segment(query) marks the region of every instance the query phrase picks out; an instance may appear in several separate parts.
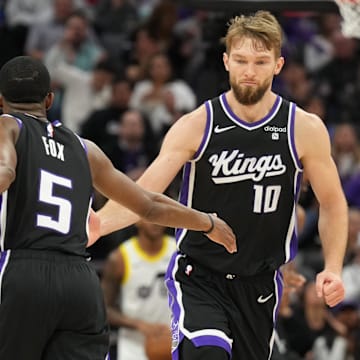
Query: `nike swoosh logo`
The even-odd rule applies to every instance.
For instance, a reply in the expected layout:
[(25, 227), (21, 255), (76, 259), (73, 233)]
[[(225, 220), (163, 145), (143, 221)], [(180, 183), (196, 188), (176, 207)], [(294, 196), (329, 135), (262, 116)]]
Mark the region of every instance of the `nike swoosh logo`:
[(218, 134), (232, 129), (236, 127), (235, 125), (230, 126), (222, 128), (221, 128), (217, 125), (214, 130), (214, 132)]
[(260, 295), (257, 300), (258, 303), (265, 303), (270, 299), (272, 298), (273, 294), (272, 292), (271, 294), (264, 298), (263, 295)]

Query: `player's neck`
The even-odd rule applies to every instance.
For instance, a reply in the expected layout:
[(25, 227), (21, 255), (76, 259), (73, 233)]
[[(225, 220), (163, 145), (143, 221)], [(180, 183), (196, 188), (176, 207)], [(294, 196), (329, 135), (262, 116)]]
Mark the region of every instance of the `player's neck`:
[(144, 252), (151, 256), (157, 255), (161, 250), (163, 246), (163, 237), (159, 237), (158, 239), (154, 239), (150, 240), (143, 236), (139, 235), (138, 237), (139, 243), (139, 245)]
[(25, 113), (29, 115), (31, 115), (39, 119), (40, 120), (47, 121), (46, 118), (46, 112), (41, 104), (25, 103), (12, 103), (7, 106), (3, 108), (4, 113)]
[(225, 95), (229, 105), (234, 113), (241, 119), (247, 122), (252, 123), (260, 120), (264, 118), (271, 110), (276, 100), (277, 95), (271, 91), (267, 92), (261, 100), (257, 103), (253, 105), (244, 105), (239, 103), (236, 99), (232, 91), (230, 91)]

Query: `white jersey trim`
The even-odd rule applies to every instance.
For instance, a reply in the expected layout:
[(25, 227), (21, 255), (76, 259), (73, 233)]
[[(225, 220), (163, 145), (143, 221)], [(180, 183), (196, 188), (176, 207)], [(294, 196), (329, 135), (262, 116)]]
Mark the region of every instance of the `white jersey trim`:
[(5, 240), (6, 228), (7, 212), (7, 208), (8, 190), (7, 190), (2, 193), (2, 200), (0, 214), (0, 224), (1, 228), (0, 229), (1, 233), (0, 238), (0, 251), (4, 251), (5, 249), (5, 243), (4, 245)]

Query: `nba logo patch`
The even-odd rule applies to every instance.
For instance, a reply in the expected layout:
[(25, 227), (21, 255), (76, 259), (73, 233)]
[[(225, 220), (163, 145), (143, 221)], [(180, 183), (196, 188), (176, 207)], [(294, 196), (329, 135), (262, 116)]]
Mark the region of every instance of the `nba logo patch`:
[(51, 123), (50, 122), (47, 126), (47, 133), (48, 137), (53, 137), (54, 133), (54, 131), (53, 127)]
[(272, 140), (279, 140), (279, 133), (273, 133), (271, 134), (272, 136)]

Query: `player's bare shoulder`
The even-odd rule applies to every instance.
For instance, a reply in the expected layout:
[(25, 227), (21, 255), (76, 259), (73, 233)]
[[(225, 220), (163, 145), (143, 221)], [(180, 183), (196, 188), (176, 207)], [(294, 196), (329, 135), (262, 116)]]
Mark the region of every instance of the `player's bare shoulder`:
[(178, 124), (187, 128), (192, 131), (197, 131), (197, 130), (201, 131), (202, 134), (204, 130), (205, 129), (207, 116), (205, 105), (202, 105), (200, 106), (194, 110), (182, 116), (175, 124)]
[(297, 106), (295, 116), (295, 141), (297, 149), (300, 159), (309, 147), (320, 146), (324, 144), (328, 145), (329, 139), (328, 132), (325, 125), (323, 121), (320, 117), (315, 114), (307, 112)]
[(174, 123), (174, 124), (170, 129), (167, 134), (164, 141), (166, 144), (170, 142), (172, 144), (180, 144), (183, 149), (191, 150), (194, 154), (196, 152), (201, 143), (206, 127), (207, 115), (205, 106), (202, 105), (194, 110), (184, 115)]
[(1, 115), (0, 116), (0, 126), (2, 127), (2, 131), (5, 131), (9, 133), (12, 137), (15, 143), (17, 141), (20, 131), (20, 120), (17, 120), (13, 115), (3, 114)]

